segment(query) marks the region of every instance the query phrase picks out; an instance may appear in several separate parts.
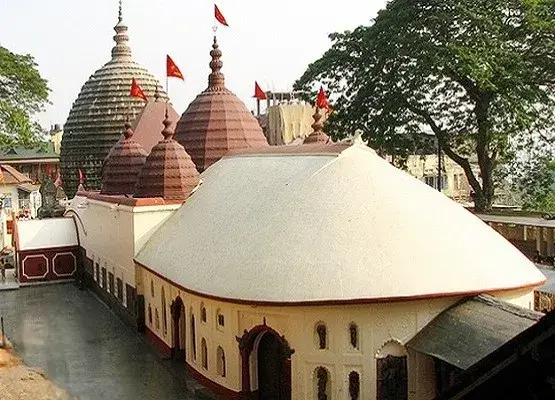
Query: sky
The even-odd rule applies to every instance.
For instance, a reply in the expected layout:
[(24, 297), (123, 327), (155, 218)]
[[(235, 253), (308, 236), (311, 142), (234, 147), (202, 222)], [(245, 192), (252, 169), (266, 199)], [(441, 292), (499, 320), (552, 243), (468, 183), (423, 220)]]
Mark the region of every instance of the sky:
[[(368, 25), (380, 9), (385, 6), (386, 0), (283, 0), (275, 1), (253, 0), (218, 0), (217, 4), (230, 26), (217, 29), (227, 87), (240, 97), (250, 110), (255, 107), (253, 98), (254, 80), (258, 81), (263, 90), (288, 91), (309, 65), (330, 47), (329, 33), (353, 29), (360, 25)], [(46, 130), (54, 123), (64, 124), (72, 104), (88, 77), (109, 60), (114, 36), (113, 26), (117, 23), (118, 0), (0, 0), (0, 44), (15, 53), (28, 53), (35, 57), (39, 71), (51, 87), (50, 104), (37, 119)], [(175, 109), (181, 114), (189, 104), (207, 85), (214, 20), (214, 2), (207, 0), (123, 0), (124, 20), (129, 28), (130, 43), (135, 61), (150, 71), (164, 86), (165, 82), (165, 55), (169, 54), (185, 75), (185, 82), (170, 78), (169, 94)]]

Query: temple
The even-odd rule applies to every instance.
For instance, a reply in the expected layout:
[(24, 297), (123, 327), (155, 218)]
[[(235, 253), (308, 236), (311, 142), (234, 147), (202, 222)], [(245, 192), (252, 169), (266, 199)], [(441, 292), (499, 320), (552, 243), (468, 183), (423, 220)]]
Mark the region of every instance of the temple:
[[(129, 96), (129, 89), (132, 78), (135, 78), (149, 99), (148, 103), (160, 102), (166, 104), (167, 96), (156, 78), (133, 60), (131, 49), (129, 45), (128, 28), (123, 19), (121, 1), (120, 3), (118, 22), (114, 28), (116, 33), (114, 37), (115, 45), (111, 50), (112, 59), (94, 73), (84, 84), (71, 109), (64, 127), (64, 134), (62, 139), (60, 160), (64, 185), (68, 195), (74, 196), (78, 185), (78, 170), (82, 171), (86, 178), (86, 186), (92, 189), (100, 189), (101, 181), (101, 173), (103, 162), (108, 153), (121, 136), (121, 128), (126, 119), (131, 119), (135, 128), (139, 125), (151, 125), (151, 122), (140, 122), (142, 118), (136, 118), (140, 116), (149, 119), (154, 114), (158, 115), (158, 124), (163, 117), (164, 109), (147, 105), (147, 110), (143, 101)], [(157, 141), (151, 136), (136, 129), (137, 141), (148, 151)], [(152, 108), (156, 108), (158, 112), (153, 114)], [(177, 115), (172, 108), (171, 115)]]
[[(498, 354), (515, 338), (526, 344), (526, 331), (545, 321), (543, 314), (534, 310), (534, 290), (547, 280), (530, 260), (480, 219), (423, 182), (394, 167), (362, 141), (360, 130), (347, 140), (333, 142), (324, 130), (322, 110), (314, 107), (312, 129), (299, 135), (300, 142), (270, 147), (256, 118), (225, 85), (221, 51), (215, 36), (212, 45), (207, 88), (198, 95), (179, 118), (155, 78), (133, 61), (120, 8), (112, 59), (85, 83), (66, 122), (62, 146), (62, 170), (70, 199), (63, 215), (37, 221), (18, 221), (15, 227), (17, 268), (22, 284), (74, 278), (94, 291), (125, 322), (142, 333), (163, 355), (182, 360), (183, 370), (222, 399), (430, 399), (450, 388), (455, 379), (472, 373), (488, 355)], [(146, 104), (128, 97), (128, 84), (134, 76), (153, 99)], [(45, 239), (30, 232), (48, 232), (50, 226), (58, 232)], [(87, 179), (78, 181), (77, 169), (83, 169)], [(482, 365), (480, 376), (491, 373)]]

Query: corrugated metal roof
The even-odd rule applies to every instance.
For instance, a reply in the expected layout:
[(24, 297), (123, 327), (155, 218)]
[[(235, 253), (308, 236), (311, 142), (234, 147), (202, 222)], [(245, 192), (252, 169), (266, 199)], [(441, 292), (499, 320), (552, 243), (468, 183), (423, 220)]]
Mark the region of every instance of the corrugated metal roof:
[(536, 323), (543, 314), (500, 301), (490, 296), (480, 295), (460, 302), (443, 312), (433, 320), (411, 340), (406, 346), (418, 352), (429, 355), (462, 369), (466, 369), (500, 347), (514, 337)]

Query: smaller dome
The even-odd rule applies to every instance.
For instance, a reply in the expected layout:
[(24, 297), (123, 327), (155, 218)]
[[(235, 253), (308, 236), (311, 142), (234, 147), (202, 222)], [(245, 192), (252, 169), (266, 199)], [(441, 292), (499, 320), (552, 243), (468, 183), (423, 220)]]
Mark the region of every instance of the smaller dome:
[(214, 36), (213, 48), (210, 53), (211, 57), (210, 66), (212, 72), (210, 73), (208, 87), (192, 101), (177, 123), (176, 132), (176, 140), (183, 145), (195, 164), (200, 173), (207, 168), (219, 160), (230, 151), (261, 147), (268, 147), (268, 143), (258, 122), (242, 101), (233, 93), (225, 87), (225, 80), (221, 69), (223, 64), (221, 60), (222, 53)]
[(322, 120), (322, 116), (320, 110), (317, 106), (315, 112), (313, 115), (314, 123), (312, 124), (313, 132), (304, 140), (303, 144), (327, 144), (331, 142), (329, 137), (323, 130), (324, 125)]
[(134, 194), (137, 177), (147, 158), (147, 153), (140, 144), (134, 141), (132, 137), (134, 133), (129, 122), (125, 123), (124, 138), (116, 143), (109, 153), (104, 162), (102, 174), (101, 194), (115, 195)]
[(173, 139), (174, 132), (170, 127), (172, 123), (169, 118), (167, 112), (163, 122), (164, 128), (162, 132), (164, 139), (152, 148), (151, 152), (148, 156), (137, 181), (137, 185), (134, 197), (139, 198), (147, 198), (160, 197), (169, 200), (185, 200), (199, 183), (199, 174), (195, 166), (190, 157), (182, 146)]

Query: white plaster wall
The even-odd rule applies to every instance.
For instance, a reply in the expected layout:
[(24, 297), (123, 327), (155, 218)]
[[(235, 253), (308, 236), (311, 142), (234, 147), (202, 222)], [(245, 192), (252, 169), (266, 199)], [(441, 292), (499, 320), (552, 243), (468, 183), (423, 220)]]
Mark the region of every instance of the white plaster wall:
[[(351, 371), (359, 371), (361, 387), (361, 399), (376, 399), (376, 357), (382, 348), (390, 342), (405, 344), (437, 315), (460, 299), (456, 297), (399, 302), (358, 305), (295, 307), (274, 307), (236, 304), (208, 299), (182, 291), (137, 265), (137, 272), (144, 288), (145, 310), (152, 306), (153, 323), (149, 324), (147, 314), (146, 325), (168, 345), (172, 347), (172, 323), (170, 313), (170, 303), (180, 295), (186, 311), (186, 358), (188, 363), (204, 376), (221, 385), (235, 391), (241, 391), (241, 361), (236, 337), (267, 320), (266, 324), (284, 336), (295, 352), (292, 356), (292, 378), (293, 400), (316, 399), (315, 386), (313, 379), (315, 369), (322, 365), (330, 371), (331, 387), (331, 399), (348, 399), (348, 376)], [(435, 391), (435, 376), (433, 359), (409, 350), (408, 355), (409, 383), (409, 399), (433, 399)], [(526, 308), (533, 308), (533, 292), (530, 288), (496, 293), (495, 297)], [(327, 328), (328, 346), (326, 350), (319, 350), (315, 328), (318, 322), (324, 322)], [(225, 350), (227, 377), (221, 377), (217, 374), (216, 353), (218, 345)], [(192, 358), (190, 321), (191, 309), (195, 315), (197, 355), (196, 360)], [(351, 346), (349, 338), (349, 326), (352, 321), (359, 327), (359, 345), (357, 349)], [(167, 333), (163, 332), (161, 305), (161, 287), (165, 291), (168, 320)], [(208, 350), (208, 370), (203, 368), (201, 362), (201, 339), (206, 338)], [(225, 327), (221, 330), (217, 324), (218, 309), (225, 317)], [(201, 323), (201, 303), (207, 309), (207, 323)], [(156, 329), (154, 319), (156, 309), (160, 316), (160, 328)], [(251, 389), (257, 388), (251, 369)], [(150, 292), (150, 281), (154, 284), (154, 298)]]
[(80, 244), (86, 251), (88, 257), (93, 260), (93, 267), (96, 268), (96, 263), (114, 274), (114, 280), (119, 277), (126, 284), (136, 288), (135, 268), (133, 259), (144, 243), (150, 236), (180, 205), (136, 207), (125, 206), (76, 196), (71, 202), (67, 216), (78, 213), (80, 220), (76, 221), (78, 228)]

